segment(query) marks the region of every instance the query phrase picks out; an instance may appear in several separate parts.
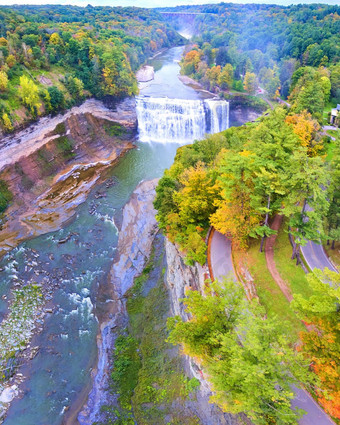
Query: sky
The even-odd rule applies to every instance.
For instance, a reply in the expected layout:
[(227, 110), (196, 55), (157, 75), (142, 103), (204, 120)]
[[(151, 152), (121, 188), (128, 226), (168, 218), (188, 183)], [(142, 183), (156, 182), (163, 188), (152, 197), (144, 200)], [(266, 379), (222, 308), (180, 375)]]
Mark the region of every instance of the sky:
[[(71, 4), (79, 6), (85, 6), (89, 3), (94, 6), (100, 5), (109, 6), (126, 6), (149, 7), (159, 7), (183, 5), (204, 4), (209, 4), (220, 3), (222, 0), (0, 0), (0, 5), (27, 4), (62, 4), (64, 5)], [(318, 3), (335, 5), (339, 5), (340, 0), (233, 0), (232, 3), (261, 3), (285, 5), (305, 3), (305, 4)], [(229, 1), (225, 0), (223, 1), (227, 2)]]

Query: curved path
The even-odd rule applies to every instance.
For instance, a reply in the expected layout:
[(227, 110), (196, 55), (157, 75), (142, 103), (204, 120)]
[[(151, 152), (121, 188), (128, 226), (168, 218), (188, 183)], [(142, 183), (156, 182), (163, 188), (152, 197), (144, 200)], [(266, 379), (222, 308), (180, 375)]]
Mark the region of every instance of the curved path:
[(222, 280), (226, 277), (233, 278), (233, 280), (236, 280), (231, 253), (231, 241), (222, 234), (214, 229), (212, 229), (209, 239), (210, 243), (209, 242), (208, 254), (209, 258), (208, 261), (209, 265), (209, 269), (212, 280)]
[(301, 247), (301, 249), (303, 256), (310, 269), (312, 270), (316, 268), (323, 270), (326, 268), (337, 273), (338, 271), (330, 261), (326, 254), (322, 245), (314, 242), (309, 241), (304, 247)]
[[(209, 237), (208, 254), (208, 261), (211, 277), (213, 279), (218, 279), (220, 280), (227, 276), (231, 276), (236, 280), (231, 253), (231, 241), (221, 234), (213, 229)], [(292, 407), (297, 407), (307, 412), (299, 421), (299, 425), (336, 425), (317, 404), (308, 393), (308, 392), (302, 389), (293, 387), (296, 396), (292, 401)]]

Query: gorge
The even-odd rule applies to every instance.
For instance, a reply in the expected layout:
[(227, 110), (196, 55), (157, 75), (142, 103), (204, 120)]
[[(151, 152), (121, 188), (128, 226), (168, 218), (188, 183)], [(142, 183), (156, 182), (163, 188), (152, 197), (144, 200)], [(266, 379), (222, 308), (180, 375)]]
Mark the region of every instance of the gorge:
[[(141, 97), (137, 98), (137, 110), (139, 134), (136, 148), (129, 151), (112, 168), (112, 162), (108, 161), (110, 152), (106, 149), (98, 160), (104, 162), (89, 189), (82, 193), (76, 203), (72, 197), (64, 204), (72, 206), (70, 213), (53, 227), (48, 219), (39, 229), (35, 228), (37, 237), (20, 243), (18, 247), (8, 251), (0, 262), (1, 314), (5, 318), (10, 305), (11, 291), (33, 281), (47, 289), (44, 293), (45, 311), (37, 312), (36, 323), (36, 333), (29, 345), (35, 349), (33, 358), (19, 367), (20, 379), (11, 383), (19, 386), (19, 396), (12, 401), (3, 423), (27, 425), (72, 423), (86, 399), (92, 385), (91, 372), (97, 361), (97, 337), (101, 323), (107, 321), (112, 312), (112, 284), (110, 274), (111, 264), (116, 255), (123, 208), (138, 182), (161, 176), (165, 168), (170, 167), (179, 144), (190, 142), (209, 133), (226, 129), (229, 124), (229, 108), (227, 102), (208, 98), (206, 92), (197, 91), (183, 84), (178, 78), (179, 67), (178, 62), (183, 50), (182, 46), (167, 51), (152, 62), (157, 70), (154, 81), (141, 84)], [(60, 173), (65, 176), (55, 179), (59, 186), (58, 193), (63, 193), (63, 182), (90, 181), (88, 175), (81, 176), (79, 166), (72, 166)], [(80, 113), (70, 111), (66, 119), (65, 133), (74, 140), (85, 137), (78, 125), (69, 133), (69, 121), (77, 122)], [(93, 162), (91, 140), (83, 154), (77, 154), (70, 164), (81, 163), (85, 171)], [(91, 137), (95, 140), (107, 127), (107, 143), (112, 137), (117, 139), (117, 129), (100, 120)], [(104, 108), (97, 119), (118, 122), (126, 128), (133, 128), (133, 119), (127, 127), (123, 117), (120, 122), (116, 113)], [(42, 206), (52, 219), (54, 211), (48, 203)], [(127, 135), (118, 133), (119, 144), (123, 147)], [(20, 231), (18, 236), (24, 239), (28, 236)], [(24, 138), (17, 141), (17, 146), (25, 142)], [(93, 120), (86, 112), (84, 118)], [(55, 125), (63, 122), (62, 116)], [(76, 193), (78, 187), (72, 184)], [(197, 133), (197, 123), (201, 127)], [(8, 140), (7, 149), (11, 147)], [(39, 127), (33, 131), (39, 132)]]

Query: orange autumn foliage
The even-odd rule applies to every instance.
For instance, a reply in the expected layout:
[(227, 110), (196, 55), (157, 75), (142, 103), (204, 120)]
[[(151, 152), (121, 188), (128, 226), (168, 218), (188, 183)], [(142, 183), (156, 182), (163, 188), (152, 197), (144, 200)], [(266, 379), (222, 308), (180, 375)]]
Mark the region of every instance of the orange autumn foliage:
[(287, 115), (285, 122), (293, 127), (293, 132), (299, 137), (302, 146), (306, 147), (308, 150), (308, 155), (312, 157), (316, 156), (323, 147), (321, 143), (317, 139), (317, 133), (320, 129), (320, 126), (317, 121), (313, 119), (310, 113), (303, 111), (301, 114)]
[(312, 361), (312, 368), (320, 380), (320, 387), (316, 392), (319, 402), (330, 415), (340, 420), (340, 354), (339, 333), (340, 325), (331, 323), (326, 320), (316, 319), (314, 323), (314, 327), (312, 331), (308, 332), (303, 332), (300, 334), (303, 344), (302, 349), (305, 353)]

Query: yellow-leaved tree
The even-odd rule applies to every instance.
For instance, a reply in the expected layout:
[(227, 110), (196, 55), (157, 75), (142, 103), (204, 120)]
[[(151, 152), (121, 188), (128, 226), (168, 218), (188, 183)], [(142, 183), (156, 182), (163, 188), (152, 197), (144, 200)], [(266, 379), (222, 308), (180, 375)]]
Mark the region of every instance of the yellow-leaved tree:
[(12, 131), (13, 129), (13, 125), (7, 113), (4, 113), (2, 117), (3, 122), (4, 126), (7, 131)]
[(18, 91), (19, 95), (22, 100), (23, 104), (30, 109), (30, 112), (34, 115), (39, 115), (39, 109), (41, 105), (40, 99), (38, 93), (38, 88), (36, 84), (26, 76), (20, 76), (20, 86)]
[(244, 80), (244, 90), (245, 90), (250, 94), (255, 94), (257, 87), (257, 83), (256, 76), (255, 74), (250, 72), (246, 72)]
[(0, 89), (1, 91), (5, 91), (7, 89), (8, 83), (8, 78), (6, 72), (2, 71), (0, 71)]

